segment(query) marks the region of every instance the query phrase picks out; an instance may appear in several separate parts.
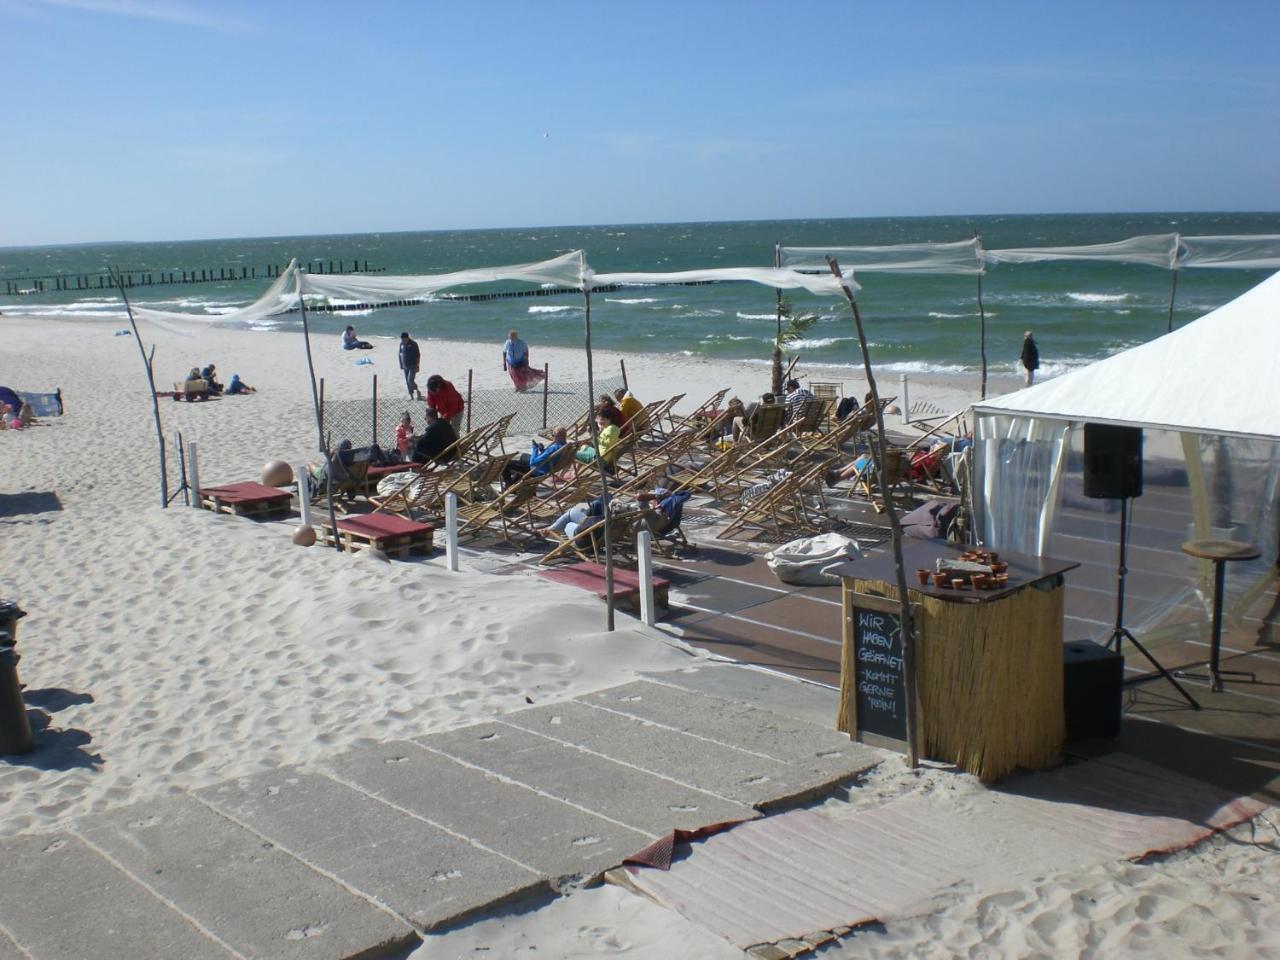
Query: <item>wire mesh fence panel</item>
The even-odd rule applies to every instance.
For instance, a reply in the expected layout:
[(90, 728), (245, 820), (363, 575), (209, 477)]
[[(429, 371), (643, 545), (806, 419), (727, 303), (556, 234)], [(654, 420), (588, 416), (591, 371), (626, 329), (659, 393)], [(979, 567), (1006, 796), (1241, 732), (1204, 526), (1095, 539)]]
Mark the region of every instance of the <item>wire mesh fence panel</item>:
[[(464, 421), (474, 430), (514, 412), (514, 417), (506, 432), (508, 436), (531, 435), (571, 424), (583, 416), (591, 404), (586, 381), (556, 383), (551, 380), (544, 391), (540, 385), (522, 393), (509, 388), (496, 388), (472, 391), (468, 411), (464, 411)], [(415, 430), (421, 434), (424, 424), (425, 404), (409, 399), (393, 387), (380, 392), (376, 402), (376, 422), (372, 390), (362, 399), (325, 398), (323, 411), (325, 432), (336, 444), (348, 438), (356, 448), (376, 444), (387, 450), (393, 447), (396, 426), (406, 411), (412, 416)], [(595, 398), (624, 386), (621, 375), (594, 379)], [(457, 387), (466, 399), (466, 387)]]

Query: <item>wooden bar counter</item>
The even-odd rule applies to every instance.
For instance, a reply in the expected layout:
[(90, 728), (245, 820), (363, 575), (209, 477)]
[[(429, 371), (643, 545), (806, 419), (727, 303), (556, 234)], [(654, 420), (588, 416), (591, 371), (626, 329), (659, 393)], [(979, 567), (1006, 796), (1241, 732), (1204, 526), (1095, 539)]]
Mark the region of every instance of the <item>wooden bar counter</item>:
[[(1009, 585), (993, 590), (958, 589), (919, 584), (916, 569), (934, 570), (936, 561), (958, 560), (961, 550), (942, 543), (909, 540), (904, 543), (904, 559), (915, 626), (916, 717), (917, 745), (921, 757), (953, 763), (989, 783), (1019, 768), (1038, 769), (1055, 764), (1065, 737), (1063, 690), (1063, 629), (1064, 573), (1079, 564), (998, 551), (1000, 559), (1008, 564)], [(893, 746), (905, 740), (905, 689), (902, 672), (898, 595), (892, 555), (888, 552), (826, 568), (842, 577), (844, 609), (839, 729), (872, 745)]]

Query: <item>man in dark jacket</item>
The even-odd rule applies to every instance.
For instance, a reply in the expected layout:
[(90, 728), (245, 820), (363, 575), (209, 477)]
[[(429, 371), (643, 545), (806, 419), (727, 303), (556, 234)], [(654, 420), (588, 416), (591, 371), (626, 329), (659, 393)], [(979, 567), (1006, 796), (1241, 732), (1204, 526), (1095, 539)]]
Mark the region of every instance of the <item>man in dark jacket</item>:
[(408, 332), (403, 332), (400, 336), (399, 363), (404, 375), (410, 399), (422, 399), (416, 383), (416, 377), (420, 364), (420, 350), (418, 344), (410, 336)]
[(417, 463), (449, 462), (456, 458), (452, 452), (442, 457), (440, 456), (455, 444), (458, 438), (456, 433), (449, 421), (439, 417), (435, 410), (428, 408), (426, 412), (426, 427), (423, 433), (418, 439), (413, 449), (412, 460)]
[(1024, 370), (1026, 386), (1031, 386), (1034, 380), (1035, 372), (1040, 365), (1038, 349), (1030, 330), (1025, 332), (1020, 358), (1020, 362)]

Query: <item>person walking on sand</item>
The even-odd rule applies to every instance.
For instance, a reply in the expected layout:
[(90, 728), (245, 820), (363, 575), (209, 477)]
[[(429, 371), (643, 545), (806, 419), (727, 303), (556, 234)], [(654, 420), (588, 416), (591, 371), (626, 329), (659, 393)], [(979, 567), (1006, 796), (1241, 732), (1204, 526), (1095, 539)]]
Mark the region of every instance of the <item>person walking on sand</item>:
[(416, 383), (416, 378), (420, 364), (420, 350), (418, 344), (410, 336), (408, 332), (402, 332), (400, 336), (399, 359), (399, 364), (404, 376), (410, 399), (423, 399)]
[(502, 349), (503, 367), (509, 375), (517, 391), (522, 392), (544, 379), (545, 374), (541, 371), (530, 368), (528, 361), (528, 346), (520, 339), (517, 330), (510, 330)]
[(1027, 329), (1025, 333), (1020, 356), (1020, 363), (1023, 368), (1026, 386), (1032, 386), (1036, 372), (1040, 364), (1038, 349), (1031, 331)]

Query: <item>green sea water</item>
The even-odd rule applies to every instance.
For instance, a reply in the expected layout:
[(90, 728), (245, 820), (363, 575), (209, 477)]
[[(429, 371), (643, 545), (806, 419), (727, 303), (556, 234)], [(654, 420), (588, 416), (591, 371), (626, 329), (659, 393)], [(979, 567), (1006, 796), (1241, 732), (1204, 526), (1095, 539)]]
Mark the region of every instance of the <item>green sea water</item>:
[[(0, 249), (0, 289), (31, 289), (35, 277), (92, 276), (110, 267), (139, 274), (257, 271), (257, 279), (132, 288), (132, 299), (161, 309), (219, 313), (251, 301), (267, 287), (266, 266), (300, 262), (368, 265), (391, 274), (436, 273), (471, 267), (537, 261), (580, 247), (596, 272), (626, 269), (668, 271), (717, 266), (771, 265), (774, 246), (871, 245), (965, 240), (979, 230), (986, 248), (1102, 243), (1143, 234), (1207, 235), (1280, 233), (1280, 213), (1181, 214), (1177, 213), (884, 218), (559, 227), (102, 244)], [(1034, 329), (1048, 376), (1165, 333), (1173, 274), (1143, 265), (1056, 262), (992, 267), (982, 281), (991, 372), (1012, 372), (1024, 329)], [(753, 284), (719, 284), (710, 286), (636, 288), (592, 297), (593, 340), (597, 346), (619, 350), (767, 360), (774, 326), (774, 292)], [(860, 305), (877, 368), (900, 372), (965, 373), (979, 369), (977, 285), (974, 277), (861, 274)], [(582, 304), (579, 295), (471, 303), (438, 302), (412, 307), (315, 315), (317, 330), (335, 332), (352, 322), (363, 336), (411, 331), (418, 337), (498, 341), (514, 326), (530, 344), (577, 346), (582, 340)], [(829, 300), (798, 294), (791, 298), (797, 311), (816, 311), (821, 320), (792, 349), (810, 363), (860, 364), (849, 311)], [(1174, 326), (1191, 321), (1262, 281), (1267, 271), (1190, 269), (1180, 272), (1174, 308)], [(44, 316), (69, 312), (117, 325), (124, 319), (120, 298), (108, 289), (56, 291), (50, 278), (43, 293), (0, 296), (0, 312)], [(287, 315), (274, 325), (286, 329), (299, 325), (297, 315)]]

